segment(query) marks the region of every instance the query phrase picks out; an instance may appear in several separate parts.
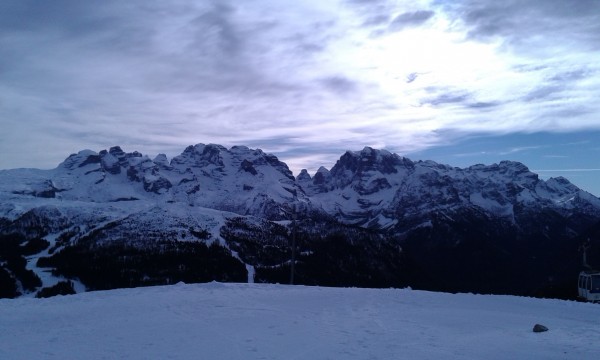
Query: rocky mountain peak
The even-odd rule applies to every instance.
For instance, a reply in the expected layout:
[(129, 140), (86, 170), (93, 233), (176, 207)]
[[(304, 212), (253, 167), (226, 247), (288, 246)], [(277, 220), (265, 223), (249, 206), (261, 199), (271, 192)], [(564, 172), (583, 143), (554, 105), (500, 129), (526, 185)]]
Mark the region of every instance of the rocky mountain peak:
[(251, 149), (245, 146), (234, 146), (229, 149), (217, 144), (197, 144), (186, 148), (183, 153), (175, 157), (171, 161), (171, 166), (178, 169), (182, 172), (189, 168), (201, 168), (217, 177), (229, 167), (241, 170), (255, 175), (258, 173), (257, 166), (271, 166), (293, 182), (294, 178), (292, 173), (286, 164), (282, 162), (274, 155), (265, 153), (259, 149)]
[(348, 151), (339, 159), (331, 170), (333, 176), (336, 177), (349, 172), (356, 175), (371, 171), (377, 171), (383, 174), (390, 174), (398, 172), (397, 167), (411, 167), (414, 165), (411, 161), (396, 154), (393, 154), (385, 150), (377, 150), (370, 147), (365, 147), (362, 151), (356, 152)]
[(72, 154), (63, 161), (58, 167), (68, 169), (70, 170), (83, 167), (90, 164), (100, 163), (100, 159), (97, 153), (91, 150), (86, 149), (79, 152), (75, 154)]
[(313, 178), (313, 184), (315, 185), (319, 185), (326, 184), (331, 178), (331, 172), (326, 168), (322, 166), (317, 170)]
[(498, 166), (502, 174), (506, 174), (510, 176), (524, 176), (529, 178), (533, 178), (537, 179), (537, 174), (532, 173), (527, 166), (519, 162), (513, 161), (509, 161), (505, 160), (500, 162)]
[(296, 178), (296, 181), (306, 183), (306, 182), (310, 182), (312, 179), (310, 175), (307, 170), (308, 169), (302, 169), (299, 174)]
[(171, 161), (171, 165), (177, 168), (198, 167), (205, 167), (209, 166), (220, 167), (224, 166), (223, 159), (220, 153), (228, 151), (227, 149), (221, 145), (211, 144), (207, 145), (200, 143), (195, 145), (191, 145), (186, 148), (183, 153), (175, 157)]
[(162, 169), (168, 170), (172, 170), (172, 166), (171, 166), (167, 157), (165, 154), (158, 154), (152, 161)]
[(125, 153), (121, 148), (120, 146), (112, 146), (108, 151), (109, 154), (117, 158), (120, 158), (125, 155)]
[(579, 191), (579, 188), (573, 184), (567, 179), (561, 176), (557, 177), (555, 177), (551, 178), (546, 181), (546, 185), (551, 189), (557, 192), (574, 192)]

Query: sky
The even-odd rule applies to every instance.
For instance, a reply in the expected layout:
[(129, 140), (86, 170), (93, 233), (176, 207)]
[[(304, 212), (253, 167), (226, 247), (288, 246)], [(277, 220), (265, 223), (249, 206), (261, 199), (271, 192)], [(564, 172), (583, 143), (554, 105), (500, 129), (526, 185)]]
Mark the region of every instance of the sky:
[(160, 152), (175, 157), (191, 144), (243, 145), (277, 155), (297, 174), (303, 167), (314, 173), (321, 165), (330, 168), (347, 149), (357, 151), (366, 146), (383, 149), (417, 160), (431, 160), (462, 167), (480, 163), (489, 164), (503, 160), (521, 161), (543, 178), (560, 175), (600, 197), (600, 1), (596, 0), (476, 0), (331, 0), (327, 1), (229, 0), (36, 1), (32, 0), (2, 0), (0, 8), (0, 169), (23, 167), (53, 168), (70, 154), (86, 148), (96, 151), (119, 145), (126, 151), (137, 150), (152, 157)]

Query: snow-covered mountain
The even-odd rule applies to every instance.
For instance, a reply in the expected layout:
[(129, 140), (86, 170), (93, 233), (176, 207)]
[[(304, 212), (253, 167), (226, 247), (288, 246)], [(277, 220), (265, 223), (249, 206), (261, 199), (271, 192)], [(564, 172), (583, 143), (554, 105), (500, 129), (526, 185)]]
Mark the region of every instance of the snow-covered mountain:
[(96, 153), (90, 150), (84, 150), (70, 156), (55, 169), (46, 171), (16, 170), (3, 171), (0, 175), (1, 191), (5, 194), (29, 196), (40, 198), (53, 198), (63, 201), (73, 201), (101, 203), (142, 200), (162, 203), (171, 202), (269, 218), (279, 218), (283, 216), (277, 206), (297, 200), (306, 201), (287, 165), (279, 161), (275, 156), (245, 147), (233, 147), (229, 150), (219, 145), (207, 145), (199, 144), (188, 148), (169, 162), (165, 155), (161, 154), (152, 159), (137, 152), (127, 153), (116, 147)]
[(519, 214), (524, 211), (539, 211), (543, 208), (552, 209), (565, 215), (575, 211), (596, 218), (600, 213), (600, 199), (576, 187), (564, 178), (553, 178), (547, 181), (542, 180), (522, 163), (507, 161), (491, 165), (476, 165), (463, 169), (428, 161), (415, 162), (392, 153), (367, 147), (359, 152), (346, 152), (330, 171), (321, 167), (312, 179), (304, 172), (298, 181), (310, 197), (311, 202), (343, 222), (378, 228), (406, 229), (412, 225), (414, 218), (425, 218), (433, 212), (452, 213), (464, 208), (475, 208), (491, 217), (501, 218), (513, 222), (518, 221)]
[[(561, 177), (543, 181), (523, 164), (507, 161), (491, 165), (476, 165), (462, 169), (427, 161), (414, 161), (383, 150), (368, 149), (344, 153), (332, 169), (320, 168), (312, 177), (304, 170), (295, 179), (288, 167), (275, 156), (241, 146), (231, 147), (197, 144), (170, 160), (161, 154), (152, 159), (137, 152), (125, 153), (119, 146), (98, 152), (84, 150), (70, 156), (53, 170), (19, 169), (0, 171), (0, 254), (3, 258), (0, 273), (0, 287), (6, 288), (4, 296), (34, 292), (57, 283), (60, 278), (75, 280), (75, 287), (94, 289), (165, 283), (179, 280), (264, 281), (287, 281), (291, 256), (292, 218), (297, 218), (297, 281), (310, 284), (379, 286), (411, 285), (423, 288), (491, 292), (526, 293), (540, 287), (557, 287), (556, 282), (544, 283), (548, 277), (558, 279), (575, 270), (579, 237), (591, 226), (600, 221), (600, 200)], [(183, 253), (203, 259), (200, 267)], [(156, 268), (147, 263), (172, 259)], [(109, 265), (120, 270), (106, 278)], [(443, 282), (436, 277), (438, 272), (446, 274)]]
[(403, 227), (403, 220), (434, 211), (451, 211), (466, 207), (476, 207), (493, 217), (501, 217), (513, 221), (520, 210), (550, 208), (566, 215), (575, 210), (596, 218), (600, 213), (600, 199), (578, 188), (562, 177), (542, 181), (522, 163), (507, 161), (491, 165), (476, 165), (463, 169), (428, 161), (415, 162), (388, 152), (367, 147), (359, 152), (346, 152), (330, 171), (322, 166), (312, 178), (304, 169), (295, 180), (287, 165), (272, 155), (240, 146), (227, 149), (219, 145), (198, 144), (187, 148), (169, 162), (163, 153), (152, 159), (138, 152), (126, 153), (118, 146), (98, 153), (88, 150), (73, 154), (53, 170), (20, 169), (0, 171), (0, 194), (3, 200), (0, 216), (10, 219), (37, 205), (58, 203), (38, 201), (42, 198), (59, 200), (59, 203), (113, 203), (139, 200), (201, 207), (270, 219), (290, 219), (290, 208), (321, 210), (346, 223), (381, 229), (396, 226)]

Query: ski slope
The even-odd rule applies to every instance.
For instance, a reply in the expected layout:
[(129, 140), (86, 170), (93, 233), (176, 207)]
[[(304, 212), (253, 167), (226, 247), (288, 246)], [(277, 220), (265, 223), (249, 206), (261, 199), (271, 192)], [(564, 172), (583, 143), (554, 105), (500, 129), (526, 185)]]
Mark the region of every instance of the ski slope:
[[(404, 289), (379, 289), (333, 288), (256, 284), (235, 284), (209, 283), (103, 291), (45, 299), (24, 298), (12, 300), (0, 300), (0, 359), (398, 359), (600, 359), (600, 306), (593, 304), (503, 296), (434, 293)], [(547, 326), (550, 331), (534, 334), (531, 329), (537, 323)]]

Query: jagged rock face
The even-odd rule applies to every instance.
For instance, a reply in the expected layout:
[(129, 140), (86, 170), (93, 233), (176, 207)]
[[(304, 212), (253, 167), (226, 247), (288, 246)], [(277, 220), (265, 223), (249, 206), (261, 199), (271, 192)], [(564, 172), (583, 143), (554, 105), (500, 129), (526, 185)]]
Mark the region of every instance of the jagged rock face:
[(220, 169), (224, 166), (222, 157), (220, 155), (222, 151), (227, 151), (223, 146), (211, 144), (207, 145), (202, 144), (198, 144), (193, 146), (188, 146), (181, 155), (175, 157), (171, 162), (172, 166), (180, 169), (189, 167), (206, 168), (212, 167), (213, 168)]
[(320, 167), (312, 179), (312, 184), (308, 184), (307, 191), (312, 194), (317, 193), (321, 193), (326, 192), (334, 188), (332, 183), (331, 185), (331, 174), (329, 170), (323, 167)]
[(343, 188), (350, 186), (361, 194), (368, 195), (383, 189), (390, 188), (391, 185), (384, 175), (397, 174), (400, 168), (409, 168), (413, 166), (411, 161), (388, 152), (375, 150), (369, 147), (365, 147), (361, 152), (355, 152), (347, 151), (336, 163), (330, 171), (321, 166), (312, 179), (312, 188), (313, 192), (324, 192), (339, 188)]
[(158, 164), (138, 152), (125, 153), (120, 147), (116, 146), (98, 153), (87, 150), (72, 155), (63, 162), (54, 172), (52, 182), (58, 184), (56, 190), (62, 192), (61, 199), (72, 199), (77, 198), (98, 201), (109, 201), (119, 198), (125, 197), (127, 192), (137, 193), (141, 190), (158, 194), (163, 193), (172, 187), (171, 181), (160, 173), (165, 170), (165, 165), (161, 158), (157, 156)]
[(358, 152), (347, 151), (334, 166), (332, 169), (332, 176), (342, 178), (348, 173), (355, 174), (361, 176), (373, 172), (379, 172), (383, 174), (392, 174), (398, 172), (397, 166), (403, 166), (409, 168), (414, 164), (409, 160), (383, 150), (376, 150), (366, 146), (362, 151)]
[(240, 168), (244, 171), (245, 171), (253, 175), (257, 175), (258, 173), (251, 162), (246, 159), (244, 159), (241, 164)]
[(173, 169), (173, 168), (170, 164), (166, 155), (164, 154), (158, 154), (152, 161), (161, 169), (169, 171)]
[(311, 181), (312, 179), (310, 175), (306, 169), (302, 169), (300, 173), (296, 178), (296, 181), (303, 183), (307, 183)]
[(170, 176), (177, 185), (171, 192), (173, 200), (197, 206), (201, 206), (238, 213), (238, 214), (263, 216), (272, 219), (282, 218), (287, 216), (284, 208), (289, 204), (307, 201), (286, 164), (278, 160), (275, 156), (266, 154), (259, 149), (255, 150), (242, 146), (237, 146), (227, 149), (219, 145), (207, 145), (199, 144), (187, 148), (181, 155), (174, 158), (171, 162), (173, 169)]

